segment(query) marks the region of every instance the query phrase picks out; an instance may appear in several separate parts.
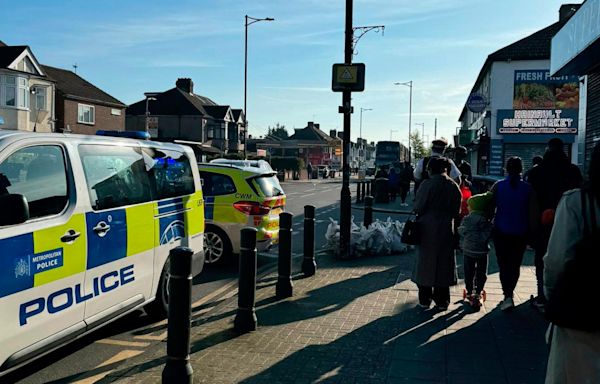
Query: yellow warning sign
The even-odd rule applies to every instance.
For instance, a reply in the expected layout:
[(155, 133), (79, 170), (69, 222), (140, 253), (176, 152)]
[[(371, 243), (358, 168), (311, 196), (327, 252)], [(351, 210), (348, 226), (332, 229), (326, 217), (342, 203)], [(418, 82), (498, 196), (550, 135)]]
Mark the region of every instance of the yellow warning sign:
[(333, 64), (332, 90), (336, 92), (344, 91), (359, 92), (364, 90), (364, 83), (365, 65), (361, 63), (357, 63), (353, 64)]

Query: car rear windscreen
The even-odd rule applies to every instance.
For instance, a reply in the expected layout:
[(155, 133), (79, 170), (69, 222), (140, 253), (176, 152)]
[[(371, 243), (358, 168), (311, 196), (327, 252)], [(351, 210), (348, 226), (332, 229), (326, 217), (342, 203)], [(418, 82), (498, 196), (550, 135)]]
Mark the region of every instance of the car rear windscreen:
[(284, 195), (284, 191), (280, 184), (278, 179), (273, 175), (266, 175), (253, 178), (256, 184), (265, 197), (271, 197), (280, 196)]

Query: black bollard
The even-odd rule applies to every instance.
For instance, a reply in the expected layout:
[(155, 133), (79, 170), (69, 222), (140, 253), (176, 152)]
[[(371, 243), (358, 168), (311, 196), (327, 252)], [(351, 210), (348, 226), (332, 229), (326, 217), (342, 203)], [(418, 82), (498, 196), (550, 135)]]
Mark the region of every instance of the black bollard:
[(302, 266), (302, 271), (305, 277), (313, 276), (316, 272), (315, 249), (315, 207), (311, 205), (306, 205), (304, 208), (304, 254)]
[(360, 181), (356, 183), (356, 202), (358, 205), (361, 201), (361, 196)]
[(362, 200), (363, 202), (366, 196), (367, 196), (366, 191), (366, 186), (367, 182), (365, 181), (364, 181), (360, 184), (362, 184)]
[(290, 297), (293, 295), (293, 287), (291, 275), (292, 251), (292, 222), (293, 214), (286, 212), (280, 214), (279, 246), (278, 269), (278, 278), (276, 286), (276, 298), (280, 299)]
[(256, 237), (257, 233), (257, 229), (252, 227), (246, 227), (241, 230), (241, 240), (239, 260), (238, 307), (234, 321), (234, 329), (239, 333), (245, 333), (256, 330), (257, 326), (257, 319), (255, 311), (256, 278), (257, 264)]
[(372, 196), (368, 196), (365, 198), (364, 213), (364, 225), (367, 229), (372, 224), (373, 220), (373, 200), (374, 200)]
[(366, 184), (366, 195), (364, 196), (370, 196), (371, 194), (371, 181), (367, 181)]
[(192, 260), (193, 251), (185, 247), (178, 247), (171, 250), (169, 256), (170, 264), (168, 286), (169, 291), (168, 318), (167, 361), (162, 373), (162, 383), (193, 383), (193, 370), (189, 361), (191, 316)]

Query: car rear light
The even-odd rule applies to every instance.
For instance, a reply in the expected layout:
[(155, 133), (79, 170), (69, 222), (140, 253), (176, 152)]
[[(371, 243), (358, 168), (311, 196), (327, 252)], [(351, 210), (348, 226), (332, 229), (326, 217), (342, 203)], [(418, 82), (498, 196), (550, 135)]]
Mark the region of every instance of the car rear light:
[(270, 213), (270, 207), (264, 206), (257, 202), (245, 201), (241, 201), (233, 204), (233, 207), (239, 211), (247, 215), (266, 215)]

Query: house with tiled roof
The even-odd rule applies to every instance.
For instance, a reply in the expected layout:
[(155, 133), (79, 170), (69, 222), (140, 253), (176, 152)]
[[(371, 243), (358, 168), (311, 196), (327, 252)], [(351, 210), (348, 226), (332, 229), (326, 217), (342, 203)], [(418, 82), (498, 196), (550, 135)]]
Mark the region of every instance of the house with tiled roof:
[(126, 112), (126, 129), (132, 131), (147, 130), (153, 138), (165, 141), (182, 140), (192, 142), (207, 144), (222, 153), (229, 152), (237, 152), (243, 149), (240, 144), (240, 135), (230, 135), (230, 125), (236, 121), (233, 111), (229, 105), (220, 105), (208, 97), (194, 93), (194, 84), (191, 78), (180, 78), (175, 82), (175, 87), (163, 92), (149, 92), (145, 93), (146, 98), (128, 106)]
[(106, 92), (102, 90), (72, 71), (54, 67), (42, 65), (42, 67), (50, 79), (56, 83), (56, 102), (55, 106), (56, 120), (56, 131), (60, 132), (84, 134), (94, 134), (99, 130), (114, 130), (121, 131), (125, 130), (125, 111), (126, 105)]
[(45, 132), (53, 132), (55, 127), (54, 91), (55, 83), (49, 77), (34, 55), (29, 46), (24, 45), (14, 46), (9, 46), (0, 41), (0, 129), (6, 129)]
[(488, 55), (467, 98), (459, 118), (461, 128), (454, 142), (468, 148), (469, 158), (474, 173), (498, 175), (503, 175), (503, 167), (509, 157), (518, 156), (522, 158), (526, 169), (530, 167), (532, 158), (537, 155), (543, 155), (548, 140), (553, 137), (560, 137), (566, 145), (565, 148), (573, 159), (577, 159), (577, 149), (579, 82), (576, 76), (556, 77), (550, 76), (550, 51), (552, 37), (564, 26), (580, 5), (576, 4), (566, 4), (560, 7), (558, 21)]

